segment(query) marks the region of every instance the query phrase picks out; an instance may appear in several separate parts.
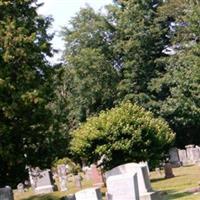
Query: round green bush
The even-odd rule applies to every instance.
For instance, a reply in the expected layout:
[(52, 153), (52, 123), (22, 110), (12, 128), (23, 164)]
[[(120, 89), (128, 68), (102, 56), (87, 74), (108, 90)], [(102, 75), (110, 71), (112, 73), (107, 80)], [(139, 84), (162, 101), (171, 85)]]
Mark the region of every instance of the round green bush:
[(79, 128), (72, 133), (73, 139), (71, 143), (71, 148), (73, 153), (90, 163), (97, 162), (103, 155), (104, 159), (102, 164), (105, 170), (110, 169), (118, 165), (129, 162), (147, 161), (154, 166), (163, 158), (173, 142), (175, 135), (167, 124), (167, 122), (160, 118), (155, 118), (152, 113), (147, 111), (143, 108), (128, 102), (120, 105), (110, 110), (101, 112), (98, 116), (89, 118), (86, 123), (82, 124)]

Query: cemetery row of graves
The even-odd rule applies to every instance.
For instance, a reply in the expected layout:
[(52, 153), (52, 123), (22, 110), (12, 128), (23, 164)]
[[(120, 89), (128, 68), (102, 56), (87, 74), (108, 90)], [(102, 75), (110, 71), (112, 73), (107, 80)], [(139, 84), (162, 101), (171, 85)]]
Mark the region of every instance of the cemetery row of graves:
[[(42, 171), (39, 167), (33, 168), (28, 168), (29, 180), (18, 184), (16, 190), (12, 190), (9, 186), (0, 189), (0, 200), (13, 200), (14, 198), (18, 200), (30, 195), (32, 196), (37, 195), (52, 194), (56, 191), (60, 191), (65, 199), (72, 200), (104, 200), (102, 199), (111, 200), (158, 200), (169, 199), (166, 191), (167, 187), (160, 187), (159, 182), (170, 180), (176, 188), (176, 183), (173, 183), (173, 179), (179, 178), (180, 174), (178, 177), (173, 171), (180, 172), (176, 170), (184, 168), (186, 169), (191, 165), (196, 165), (196, 170), (200, 173), (200, 166), (198, 166), (200, 161), (200, 150), (199, 146), (187, 145), (185, 149), (171, 148), (169, 152), (169, 161), (164, 163), (162, 168), (156, 168), (155, 172), (150, 172), (149, 167), (147, 162), (133, 163), (127, 163), (116, 167), (103, 173), (102, 169), (93, 163), (90, 167), (86, 166), (82, 168), (82, 172), (75, 170), (73, 174), (70, 172), (69, 165), (61, 164), (57, 165), (57, 169), (52, 171), (48, 169)], [(177, 194), (183, 197), (189, 195), (198, 194), (200, 191), (200, 187), (191, 187), (194, 185), (188, 185), (187, 192)], [(75, 190), (70, 195), (70, 182), (73, 182), (75, 186)], [(152, 188), (152, 183), (156, 187)], [(171, 199), (176, 196), (172, 195)], [(197, 178), (200, 177), (197, 173)], [(104, 190), (102, 193), (102, 187)]]

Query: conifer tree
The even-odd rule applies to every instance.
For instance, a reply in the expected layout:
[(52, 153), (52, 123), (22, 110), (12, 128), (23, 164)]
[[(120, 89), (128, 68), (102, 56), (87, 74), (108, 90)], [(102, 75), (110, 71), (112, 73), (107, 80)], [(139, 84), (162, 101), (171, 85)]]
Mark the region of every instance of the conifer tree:
[(53, 69), (45, 58), (52, 55), (51, 41), (52, 36), (47, 33), (47, 29), (51, 23), (51, 19), (42, 17), (37, 14), (37, 8), (41, 5), (38, 5), (36, 0), (0, 0), (0, 120), (0, 186), (13, 185), (22, 181), (25, 175), (25, 166), (30, 165), (34, 166), (47, 167), (55, 156), (55, 152), (56, 148), (55, 144), (59, 142), (52, 129), (53, 119), (52, 112), (48, 106), (53, 96), (53, 92), (51, 84), (51, 80)]

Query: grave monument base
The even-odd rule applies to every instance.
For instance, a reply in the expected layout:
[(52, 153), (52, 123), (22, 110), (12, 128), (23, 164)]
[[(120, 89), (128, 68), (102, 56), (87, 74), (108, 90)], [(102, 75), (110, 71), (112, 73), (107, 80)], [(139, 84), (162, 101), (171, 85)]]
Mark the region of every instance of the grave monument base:
[(35, 193), (39, 194), (43, 194), (50, 193), (54, 191), (54, 186), (52, 185), (48, 185), (50, 186), (42, 186), (35, 188)]

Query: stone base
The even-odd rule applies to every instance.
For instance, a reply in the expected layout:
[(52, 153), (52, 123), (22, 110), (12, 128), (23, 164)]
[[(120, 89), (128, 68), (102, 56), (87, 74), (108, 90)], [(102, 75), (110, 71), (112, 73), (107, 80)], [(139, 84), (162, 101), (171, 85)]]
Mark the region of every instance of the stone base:
[(150, 192), (146, 193), (140, 195), (140, 200), (163, 200), (162, 195), (161, 196), (160, 192), (156, 192), (158, 191), (154, 192)]
[(44, 194), (54, 192), (54, 186), (53, 185), (49, 185), (47, 186), (42, 186), (35, 188), (35, 193), (40, 194)]

